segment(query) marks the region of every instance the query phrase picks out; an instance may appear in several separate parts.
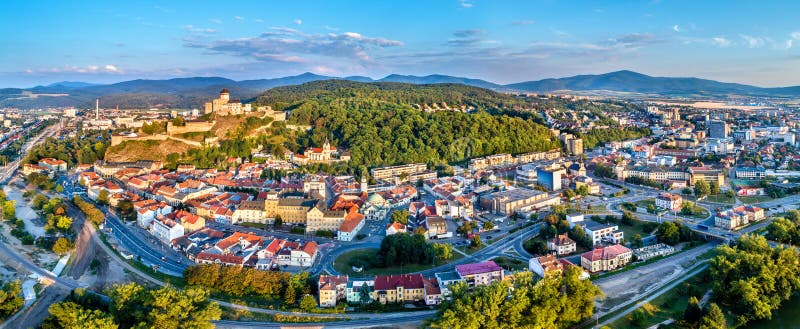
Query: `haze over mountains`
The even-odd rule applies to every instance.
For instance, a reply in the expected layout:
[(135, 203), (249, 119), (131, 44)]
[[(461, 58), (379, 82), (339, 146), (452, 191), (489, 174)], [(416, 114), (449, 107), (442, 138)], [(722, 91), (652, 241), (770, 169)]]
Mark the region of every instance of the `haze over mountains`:
[[(645, 94), (668, 96), (688, 96), (721, 97), (732, 95), (794, 97), (800, 96), (800, 86), (773, 88), (768, 88), (696, 78), (654, 77), (630, 71), (618, 71), (597, 75), (581, 75), (563, 78), (555, 78), (502, 85), (479, 79), (441, 75), (418, 76), (393, 74), (377, 80), (362, 76), (338, 77), (324, 76), (310, 73), (278, 78), (237, 81), (220, 77), (199, 77), (150, 80), (139, 79), (110, 84), (94, 84), (82, 82), (61, 82), (26, 89), (12, 88), (0, 89), (0, 107), (35, 108), (53, 106), (67, 106), (90, 107), (94, 98), (101, 98), (101, 106), (108, 107), (118, 106), (122, 108), (177, 107), (199, 107), (203, 101), (211, 98), (222, 88), (230, 88), (232, 96), (246, 100), (256, 96), (264, 90), (280, 86), (300, 84), (317, 80), (340, 79), (362, 82), (390, 82), (420, 84), (454, 83), (490, 89), (498, 91), (543, 93), (559, 91), (572, 91), (577, 92), (598, 91)], [(51, 96), (30, 97), (31, 94), (46, 94)]]

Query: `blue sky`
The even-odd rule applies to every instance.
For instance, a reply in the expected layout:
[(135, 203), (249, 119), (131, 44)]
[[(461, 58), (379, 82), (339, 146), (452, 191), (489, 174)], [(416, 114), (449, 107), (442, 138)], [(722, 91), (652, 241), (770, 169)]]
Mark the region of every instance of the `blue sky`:
[(444, 74), (470, 77), (505, 83), (628, 69), (656, 76), (691, 76), (766, 86), (800, 85), (800, 22), (792, 16), (800, 9), (799, 1), (499, 1), (477, 0), (371, 1), (33, 1), (5, 0), (0, 16), (0, 86), (24, 87), (61, 81), (113, 82), (139, 78), (164, 78), (194, 76), (221, 76), (239, 80), (279, 77), (307, 72), (338, 76), (361, 75), (379, 78), (391, 73), (423, 75)]

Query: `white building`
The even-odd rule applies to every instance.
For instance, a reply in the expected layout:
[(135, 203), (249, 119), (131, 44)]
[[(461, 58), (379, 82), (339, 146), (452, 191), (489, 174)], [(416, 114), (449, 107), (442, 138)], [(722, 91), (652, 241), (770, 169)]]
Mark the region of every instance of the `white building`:
[(172, 240), (184, 235), (184, 227), (178, 222), (160, 215), (156, 220), (153, 220), (150, 228), (151, 234), (152, 234), (163, 242), (169, 244)]

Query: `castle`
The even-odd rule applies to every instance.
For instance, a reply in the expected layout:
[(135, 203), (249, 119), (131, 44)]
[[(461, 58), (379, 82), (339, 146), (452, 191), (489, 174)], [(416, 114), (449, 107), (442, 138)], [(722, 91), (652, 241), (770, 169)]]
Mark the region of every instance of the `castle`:
[(252, 108), (251, 104), (243, 104), (237, 100), (230, 101), (230, 91), (226, 88), (221, 90), (219, 98), (213, 100), (205, 103), (205, 114), (215, 113), (217, 115), (236, 115), (251, 112)]

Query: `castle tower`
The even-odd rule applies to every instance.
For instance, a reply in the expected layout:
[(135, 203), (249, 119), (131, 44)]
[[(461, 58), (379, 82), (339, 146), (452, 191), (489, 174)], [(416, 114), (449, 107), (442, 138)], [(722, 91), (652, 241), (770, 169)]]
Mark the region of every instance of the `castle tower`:
[(230, 99), (230, 93), (228, 89), (226, 88), (224, 89), (222, 89), (220, 93), (220, 99), (225, 101), (227, 103)]

